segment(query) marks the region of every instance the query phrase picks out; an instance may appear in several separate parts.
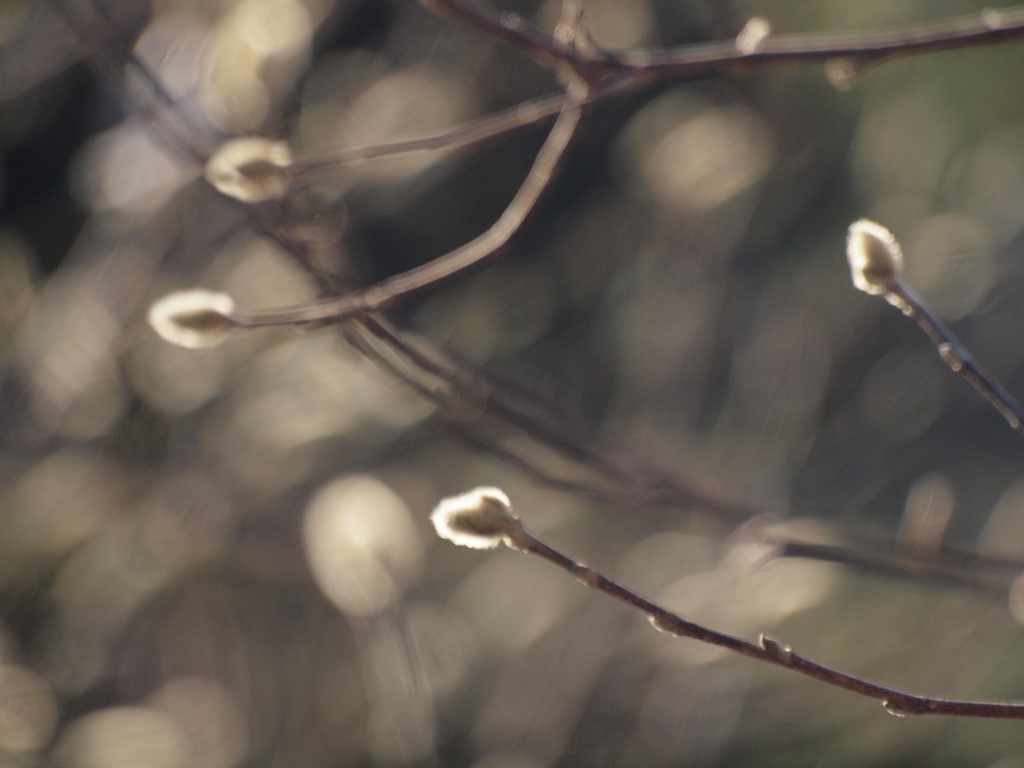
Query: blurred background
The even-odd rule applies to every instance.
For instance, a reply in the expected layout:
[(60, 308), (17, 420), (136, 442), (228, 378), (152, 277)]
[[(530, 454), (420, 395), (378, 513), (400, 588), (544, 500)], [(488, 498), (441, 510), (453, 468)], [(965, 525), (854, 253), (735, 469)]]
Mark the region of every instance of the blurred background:
[[(892, 718), (876, 703), (652, 629), (642, 618), (531, 557), (457, 549), (435, 538), (427, 517), (439, 498), (483, 484), (503, 487), (531, 530), (691, 619), (752, 639), (763, 629), (817, 660), (912, 691), (950, 697), (1024, 699), (1024, 470), (1024, 442), (966, 384), (949, 373), (921, 332), (892, 308), (851, 288), (844, 252), (846, 226), (863, 215), (882, 221), (904, 242), (910, 282), (1009, 390), (1024, 396), (1024, 98), (1024, 42), (892, 61), (847, 80), (809, 64), (655, 86), (592, 106), (554, 186), (500, 261), (390, 312), (398, 337), (456, 380), (359, 326), (249, 332), (210, 350), (182, 350), (157, 339), (144, 320), (150, 302), (171, 291), (198, 286), (230, 293), (245, 311), (302, 303), (324, 290), (324, 275), (365, 284), (430, 260), (486, 230), (513, 194), (545, 135), (545, 123), (466, 151), (398, 156), (306, 174), (284, 200), (248, 207), (219, 195), (202, 178), (203, 161), (229, 136), (254, 134), (287, 141), (298, 158), (330, 158), (332, 149), (430, 135), (558, 89), (554, 76), (519, 51), (405, 0), (6, 0), (0, 22), (0, 765), (82, 768), (431, 765), (518, 768), (553, 766), (1024, 766), (1024, 730), (1010, 722)], [(734, 37), (752, 15), (765, 16), (777, 32), (858, 31), (981, 11), (974, 0), (847, 3), (843, 0), (584, 0), (593, 37), (607, 47), (658, 47)], [(551, 30), (559, 3), (506, 0), (499, 7)], [(943, 546), (984, 555), (966, 569)], [(906, 566), (909, 555), (937, 565), (932, 572)]]

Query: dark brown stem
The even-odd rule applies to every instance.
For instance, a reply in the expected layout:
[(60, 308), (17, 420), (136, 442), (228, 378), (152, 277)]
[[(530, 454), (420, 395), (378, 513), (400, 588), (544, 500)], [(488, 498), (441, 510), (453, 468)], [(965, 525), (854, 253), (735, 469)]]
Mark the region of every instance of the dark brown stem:
[(572, 575), (585, 586), (603, 593), (645, 614), (656, 629), (677, 636), (724, 648), (738, 654), (787, 668), (831, 686), (839, 688), (879, 701), (889, 713), (898, 716), (931, 714), (951, 716), (1008, 719), (1024, 719), (1024, 703), (975, 701), (931, 697), (906, 692), (832, 668), (796, 653), (790, 647), (762, 634), (756, 643), (717, 631), (687, 620), (563, 553), (536, 537), (520, 523), (505, 540), (511, 548), (539, 556)]
[(1024, 36), (1024, 7), (996, 11), (992, 10), (969, 16), (864, 33), (775, 35), (767, 37), (753, 53), (738, 51), (733, 41), (692, 45), (661, 51), (619, 53), (616, 57), (622, 66), (635, 71), (654, 70), (659, 78), (701, 74), (711, 71), (737, 67), (748, 68), (773, 63), (824, 63), (838, 58), (853, 59), (859, 67), (890, 58), (993, 44)]
[(981, 366), (959, 340), (927, 306), (918, 295), (901, 281), (897, 280), (887, 298), (908, 316), (914, 319), (935, 345), (939, 355), (952, 371), (965, 379), (998, 411), (1013, 429), (1020, 430), (1024, 421), (1024, 408), (1002, 385)]
[[(855, 73), (887, 58), (992, 44), (1024, 36), (1024, 9), (990, 10), (974, 16), (869, 33), (854, 34), (784, 35), (766, 37), (752, 52), (739, 50), (734, 40), (690, 45), (664, 50), (611, 52), (594, 46), (571, 46), (533, 27), (516, 14), (489, 12), (458, 0), (420, 0), (427, 7), (441, 15), (449, 16), (526, 50), (547, 65), (554, 63), (567, 66), (591, 84), (584, 105), (636, 88), (652, 80), (677, 78), (786, 62), (816, 63), (844, 60)], [(437, 135), (382, 144), (307, 152), (292, 165), (292, 171), (299, 176), (387, 156), (418, 152), (462, 149), (492, 140), (554, 115), (564, 106), (565, 94), (555, 93), (523, 103), (508, 110), (473, 121)]]
[(541, 119), (558, 109), (560, 115), (522, 187), (498, 221), (483, 235), (432, 262), (345, 296), (298, 307), (238, 316), (239, 326), (248, 327), (341, 321), (387, 307), (402, 298), (422, 292), (483, 261), (504, 245), (531, 211), (547, 184), (579, 121), (582, 104), (659, 78), (678, 77), (778, 61), (826, 61), (842, 58), (854, 59), (859, 67), (888, 57), (993, 43), (1024, 35), (1024, 9), (985, 12), (978, 16), (873, 33), (850, 35), (798, 35), (767, 37), (752, 51), (740, 50), (734, 41), (685, 46), (672, 50), (610, 54), (579, 42), (586, 39), (578, 18), (560, 26), (553, 36), (540, 32), (514, 15), (484, 11), (459, 0), (424, 0), (433, 11), (452, 16), (521, 47), (545, 60), (567, 67), (575, 81), (575, 94), (544, 97), (519, 108), (479, 120), (436, 136), (373, 147), (354, 148), (329, 157), (318, 156), (298, 161), (292, 168), (299, 174), (350, 162), (401, 153), (463, 147), (485, 141)]
[(474, 120), (448, 131), (431, 136), (387, 143), (350, 147), (329, 148), (303, 153), (289, 168), (297, 177), (384, 157), (410, 153), (465, 149), (506, 136), (517, 130), (558, 114), (568, 98), (560, 92), (519, 104), (507, 110)]
[(240, 327), (254, 327), (331, 322), (335, 323), (382, 309), (401, 299), (421, 292), (451, 278), (469, 268), (478, 265), (501, 248), (520, 227), (534, 208), (553, 177), (557, 165), (572, 139), (580, 118), (580, 103), (586, 96), (585, 89), (570, 94), (526, 178), (504, 212), (486, 232), (462, 246), (421, 266), (402, 273), (367, 288), (351, 292), (341, 297), (292, 308), (253, 314), (241, 314), (235, 319)]
[[(735, 547), (751, 543), (765, 546), (764, 562), (776, 558), (797, 558), (834, 563), (861, 573), (948, 586), (967, 587), (990, 594), (1004, 595), (1024, 568), (1020, 560), (991, 557), (945, 545), (926, 552), (894, 545), (894, 540), (830, 528), (831, 544), (807, 541), (787, 533), (784, 525), (776, 526), (759, 509), (738, 500), (716, 497), (678, 475), (658, 475), (651, 467), (642, 465), (631, 470), (615, 459), (618, 452), (602, 453), (588, 444), (573, 441), (555, 415), (534, 401), (512, 402), (508, 385), (490, 380), (485, 371), (469, 371), (424, 340), (413, 340), (378, 315), (368, 315), (352, 328), (353, 341), (364, 354), (440, 408), (439, 418), (445, 431), (472, 448), (482, 450), (542, 486), (574, 495), (608, 507), (643, 510), (649, 515), (665, 512), (695, 514), (731, 527), (746, 522), (730, 540)], [(528, 442), (502, 440), (506, 429), (533, 439)], [(548, 450), (558, 457), (556, 462), (545, 461)]]

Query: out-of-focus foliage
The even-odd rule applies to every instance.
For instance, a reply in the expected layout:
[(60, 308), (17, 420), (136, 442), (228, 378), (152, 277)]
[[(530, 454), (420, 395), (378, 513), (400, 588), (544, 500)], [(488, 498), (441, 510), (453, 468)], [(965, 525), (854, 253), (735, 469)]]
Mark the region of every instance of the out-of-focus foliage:
[[(769, 556), (709, 517), (603, 505), (536, 487), (516, 471), (450, 437), (433, 404), (355, 351), (339, 328), (250, 332), (204, 350), (168, 346), (145, 325), (147, 306), (165, 293), (197, 286), (230, 294), (243, 310), (296, 304), (316, 296), (317, 286), (271, 236), (282, 225), (311, 245), (314, 264), (369, 282), (426, 261), (484, 231), (508, 200), (538, 147), (543, 128), (525, 130), (471, 152), (387, 158), (312, 177), (259, 221), (202, 180), (203, 160), (228, 137), (248, 133), (288, 142), (296, 158), (329, 147), (427, 135), (558, 87), (553, 76), (518, 51), (404, 0), (7, 1), (0, 9), (0, 696), (0, 765), (75, 768), (394, 765), (550, 766), (789, 765), (1015, 765), (1024, 759), (1024, 734), (1017, 724), (894, 719), (866, 701), (689, 641), (674, 640), (545, 565), (509, 552), (473, 553), (435, 540), (427, 515), (439, 497), (481, 484), (501, 486), (531, 529), (690, 618), (752, 638), (762, 629), (827, 662), (910, 690), (975, 698), (1024, 698), (1024, 587), (1002, 594), (859, 574), (835, 565)], [(596, 437), (634, 463), (655, 465), (784, 517), (792, 532), (828, 543), (840, 525), (933, 546), (940, 539), (1002, 557), (1024, 557), (1024, 445), (895, 311), (852, 290), (842, 247), (848, 222), (868, 215), (901, 237), (911, 282), (1012, 391), (1024, 394), (1024, 102), (1020, 90), (1024, 42), (884, 63), (838, 91), (818, 66), (789, 66), (662, 86), (593, 106), (556, 184), (500, 263), (396, 309), (395, 322), (528, 389), (560, 411), (581, 414)], [(981, 10), (976, 2), (584, 0), (595, 39), (608, 45), (650, 47), (732, 37), (756, 14), (780, 32), (851, 31)], [(559, 4), (508, 0), (502, 7), (551, 26)], [(124, 54), (131, 49), (173, 99), (163, 102)], [(467, 401), (458, 425), (473, 433), (475, 412)], [(486, 436), (516, 446), (510, 432)]]

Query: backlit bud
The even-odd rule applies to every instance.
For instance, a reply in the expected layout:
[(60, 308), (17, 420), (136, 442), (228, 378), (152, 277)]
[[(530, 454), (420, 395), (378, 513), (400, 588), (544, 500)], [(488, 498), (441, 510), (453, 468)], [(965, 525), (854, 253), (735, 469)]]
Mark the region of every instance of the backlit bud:
[(481, 487), (463, 494), (443, 499), (432, 513), (431, 520), (439, 537), (459, 545), (479, 549), (490, 549), (498, 546), (511, 534), (520, 527), (519, 520), (513, 511), (508, 497), (500, 489), (492, 487)]
[(148, 322), (163, 339), (173, 344), (188, 348), (201, 348), (213, 346), (221, 342), (236, 324), (234, 319), (235, 305), (230, 295), (201, 289), (195, 289), (170, 294), (155, 302), (148, 312)]
[(899, 243), (888, 229), (870, 220), (862, 219), (855, 222), (849, 227), (847, 242), (847, 254), (853, 282), (858, 289), (873, 295), (883, 295), (895, 289), (902, 273), (903, 259)]
[(288, 190), (290, 179), (289, 168), (292, 162), (292, 155), (287, 143), (272, 141), (258, 136), (249, 136), (230, 140), (222, 145), (206, 164), (205, 174), (207, 181), (223, 194), (248, 203), (257, 203), (283, 197)]

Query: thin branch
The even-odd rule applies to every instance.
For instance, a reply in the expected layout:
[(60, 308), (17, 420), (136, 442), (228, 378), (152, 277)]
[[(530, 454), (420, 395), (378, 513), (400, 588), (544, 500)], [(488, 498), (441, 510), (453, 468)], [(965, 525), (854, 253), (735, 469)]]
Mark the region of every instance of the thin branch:
[(837, 59), (851, 59), (858, 68), (890, 58), (991, 44), (1024, 37), (1024, 7), (985, 10), (974, 15), (865, 33), (770, 35), (761, 40), (754, 50), (741, 49), (734, 40), (680, 46), (672, 49), (626, 51), (595, 50), (564, 47), (553, 37), (527, 24), (518, 15), (488, 11), (459, 0), (420, 0), (423, 4), (436, 13), (453, 17), (488, 34), (516, 45), (542, 60), (554, 60), (567, 65), (592, 83), (613, 73), (643, 80), (684, 77), (785, 62), (822, 63)]
[(238, 324), (243, 327), (336, 322), (384, 308), (402, 298), (424, 291), (479, 263), (499, 249), (520, 226), (544, 190), (579, 121), (581, 106), (598, 98), (629, 89), (654, 79), (689, 76), (780, 61), (829, 61), (844, 57), (859, 66), (888, 57), (994, 43), (1024, 35), (1024, 9), (987, 11), (977, 16), (866, 34), (767, 36), (752, 50), (733, 41), (685, 46), (667, 51), (612, 53), (598, 50), (583, 32), (578, 20), (561, 26), (552, 37), (531, 27), (515, 15), (489, 13), (457, 0), (424, 0), (436, 12), (452, 16), (519, 45), (543, 59), (568, 68), (574, 83), (569, 97), (549, 96), (529, 102), (526, 109), (514, 109), (432, 136), (373, 147), (359, 147), (326, 157), (319, 154), (292, 164), (291, 170), (298, 174), (387, 155), (470, 146), (542, 119), (558, 106), (559, 116), (522, 187), (501, 217), (487, 232), (469, 243), (429, 263), (371, 286), (331, 300), (276, 311), (239, 315)]
[[(729, 539), (735, 547), (752, 542), (766, 549), (765, 559), (798, 558), (837, 564), (861, 573), (941, 585), (966, 587), (992, 594), (1005, 594), (1024, 569), (1021, 560), (992, 557), (942, 544), (933, 551), (920, 551), (885, 538), (828, 527), (829, 543), (813, 542), (785, 532), (785, 526), (766, 524), (765, 511), (738, 499), (715, 495), (685, 478), (633, 459), (629, 467), (617, 458), (618, 450), (602, 451), (573, 439), (558, 415), (526, 393), (514, 397), (507, 383), (494, 380), (485, 370), (467, 371), (462, 364), (422, 339), (412, 340), (379, 315), (366, 315), (352, 329), (352, 339), (361, 352), (438, 406), (443, 428), (461, 442), (485, 452), (543, 487), (572, 494), (607, 507), (643, 510), (652, 515), (658, 512), (685, 512), (740, 529)], [(487, 420), (499, 428), (507, 427), (532, 439), (520, 444), (501, 439), (501, 434), (487, 434)], [(478, 413), (471, 426), (465, 425), (467, 407)], [(559, 461), (545, 460), (544, 448), (554, 452)], [(566, 475), (553, 469), (553, 464), (565, 470)]]
[(334, 323), (382, 309), (401, 299), (423, 291), (451, 278), (463, 271), (481, 263), (504, 245), (519, 228), (533, 210), (552, 178), (557, 165), (568, 146), (579, 122), (581, 109), (580, 102), (587, 94), (574, 86), (555, 123), (524, 181), (504, 212), (488, 230), (470, 242), (421, 266), (402, 273), (369, 287), (332, 299), (281, 310), (249, 314), (239, 314), (235, 319), (239, 327), (256, 327), (330, 322)]
[(1020, 430), (1024, 421), (1024, 409), (1012, 395), (992, 376), (980, 366), (966, 348), (903, 280), (903, 254), (899, 242), (889, 230), (874, 221), (863, 219), (850, 225), (847, 240), (847, 255), (855, 287), (869, 294), (881, 296), (908, 316), (914, 319), (935, 345), (940, 356), (953, 372), (963, 377), (999, 412), (1013, 429)]
[[(209, 152), (209, 146), (197, 146), (192, 136), (204, 134), (185, 115), (156, 75), (140, 60), (104, 5), (93, 0), (83, 3), (70, 0), (46, 0), (46, 5), (52, 9), (79, 41), (90, 64), (103, 74), (110, 76), (125, 97), (140, 113), (153, 135), (178, 157), (192, 163), (203, 163)], [(135, 71), (145, 85), (143, 98), (133, 98), (129, 93), (119, 67), (120, 62)], [(81, 8), (84, 3), (92, 11)]]
[[(438, 15), (449, 16), (526, 50), (546, 65), (559, 64), (567, 66), (591, 85), (582, 106), (632, 90), (652, 80), (686, 77), (787, 62), (828, 63), (843, 59), (847, 71), (856, 74), (886, 58), (991, 44), (1024, 37), (1024, 8), (990, 9), (973, 16), (869, 33), (765, 36), (752, 51), (733, 40), (688, 45), (665, 50), (611, 52), (594, 44), (572, 46), (535, 28), (517, 14), (489, 12), (458, 0), (419, 0)], [(566, 96), (561, 92), (538, 98), (432, 136), (349, 148), (328, 148), (305, 152), (289, 168), (296, 177), (388, 156), (411, 153), (462, 149), (496, 139), (554, 115), (564, 106)]]
[(530, 532), (512, 511), (506, 496), (496, 489), (478, 489), (467, 494), (442, 501), (431, 517), (439, 535), (455, 543), (476, 548), (489, 548), (502, 543), (515, 550), (538, 556), (568, 573), (585, 586), (605, 594), (643, 613), (655, 628), (672, 635), (724, 648), (738, 654), (786, 668), (829, 685), (879, 701), (889, 713), (897, 716), (930, 715), (1008, 719), (1024, 719), (1024, 703), (976, 701), (940, 698), (910, 693), (833, 668), (798, 654), (789, 646), (762, 634), (756, 643), (712, 629), (688, 620), (554, 548)]
[(567, 98), (563, 92), (553, 94), (524, 102), (506, 110), (471, 121), (447, 131), (435, 135), (387, 143), (349, 147), (325, 148), (302, 153), (287, 169), (297, 177), (384, 157), (421, 152), (464, 149), (506, 136), (517, 130), (558, 114), (565, 104)]
[[(588, 440), (575, 439), (565, 418), (526, 392), (517, 392), (513, 385), (483, 370), (468, 367), (445, 352), (419, 339), (412, 341), (381, 316), (372, 314), (359, 318), (361, 334), (355, 337), (360, 349), (394, 372), (399, 369), (371, 344), (371, 336), (407, 361), (417, 373), (401, 372), (400, 378), (440, 406), (452, 432), (476, 447), (486, 448), (494, 457), (550, 488), (569, 490), (608, 506), (627, 506), (631, 508), (696, 514), (729, 526), (737, 526), (768, 510), (713, 491), (663, 468), (634, 459), (623, 461), (618, 451), (597, 448)], [(458, 426), (465, 421), (466, 401), (476, 414), (472, 430), (483, 431), (485, 415), (500, 427), (504, 425), (536, 442), (518, 452), (500, 444), (498, 437), (474, 438), (469, 430)], [(538, 448), (550, 449), (566, 467), (584, 471), (601, 482), (587, 483), (558, 477), (540, 457), (544, 452)]]
[(1024, 408), (1000, 383), (979, 364), (959, 340), (927, 306), (915, 292), (898, 279), (891, 292), (904, 314), (914, 319), (935, 345), (939, 355), (952, 371), (965, 379), (998, 411), (1013, 429), (1020, 430), (1024, 421)]
[(753, 52), (739, 51), (733, 41), (691, 45), (669, 50), (619, 53), (615, 56), (621, 65), (634, 71), (655, 75), (659, 78), (701, 74), (711, 71), (738, 67), (747, 68), (774, 63), (823, 63), (839, 58), (852, 60), (860, 67), (892, 58), (994, 44), (1024, 37), (1024, 6), (999, 10), (989, 9), (974, 15), (865, 33), (775, 35), (766, 37)]
[(993, 557), (944, 545), (934, 552), (919, 552), (894, 545), (893, 539), (845, 533), (831, 529), (828, 534), (841, 536), (847, 540), (844, 544), (826, 544), (802, 540), (798, 538), (770, 532), (764, 536), (764, 546), (777, 548), (765, 558), (796, 558), (833, 563), (860, 572), (913, 581), (923, 581), (936, 585), (966, 587), (987, 593), (1005, 595), (1024, 570), (1024, 562), (1010, 559)]
[[(463, 369), (437, 350), (424, 351), (376, 314), (360, 316), (353, 330), (362, 329), (408, 361), (416, 369), (445, 383), (456, 399), (467, 396), (484, 413), (534, 439), (608, 484), (563, 479), (555, 474), (529, 450), (512, 449), (496, 440), (483, 439), (451, 417), (453, 395), (418, 380), (416, 375), (373, 353), (377, 362), (449, 411), (451, 427), (461, 439), (489, 449), (493, 455), (544, 485), (582, 495), (608, 505), (702, 513), (734, 525), (763, 512), (734, 500), (714, 496), (671, 473), (632, 461), (628, 467), (611, 454), (605, 454), (563, 433), (548, 411), (481, 371)], [(298, 174), (399, 153), (465, 148), (497, 137), (563, 111), (569, 97), (560, 92), (460, 126), (445, 133), (419, 139), (341, 150), (329, 157), (322, 151), (295, 162), (289, 169)], [(863, 571), (1000, 589), (1016, 563), (997, 567), (997, 579), (983, 578), (976, 573), (980, 556), (967, 554), (970, 563), (949, 562), (941, 556), (896, 554), (893, 560), (873, 552), (871, 547), (818, 545), (774, 535), (771, 543), (779, 548), (777, 556), (796, 556), (840, 563)], [(319, 281), (323, 290), (336, 294), (346, 288), (315, 268), (302, 242), (288, 234), (286, 211), (271, 217), (271, 208), (247, 206), (253, 226), (276, 241)], [(574, 97), (580, 106), (636, 85), (628, 79), (609, 77)], [(157, 89), (157, 97), (166, 103), (168, 99), (146, 68), (122, 42), (122, 53)], [(111, 56), (100, 62), (108, 73), (117, 73)], [(560, 55), (573, 56), (571, 47), (556, 47)]]

